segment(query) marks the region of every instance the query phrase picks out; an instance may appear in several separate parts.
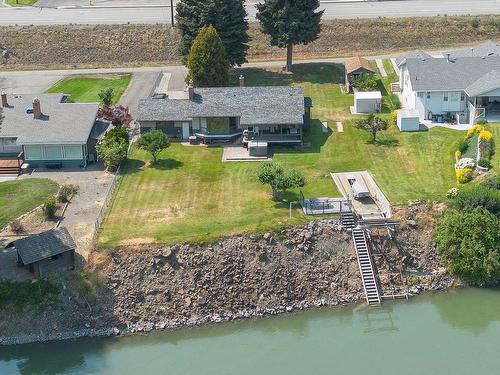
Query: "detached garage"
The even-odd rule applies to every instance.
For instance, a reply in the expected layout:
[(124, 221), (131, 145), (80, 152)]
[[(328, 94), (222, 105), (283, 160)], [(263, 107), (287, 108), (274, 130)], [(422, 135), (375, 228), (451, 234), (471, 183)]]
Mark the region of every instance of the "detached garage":
[(380, 91), (371, 91), (369, 92), (356, 92), (354, 95), (354, 113), (369, 113), (380, 112), (381, 108), (382, 96)]
[(397, 114), (397, 125), (400, 131), (405, 131), (409, 132), (414, 131), (420, 131), (420, 120), (418, 111), (415, 109), (407, 109), (405, 110), (399, 110)]

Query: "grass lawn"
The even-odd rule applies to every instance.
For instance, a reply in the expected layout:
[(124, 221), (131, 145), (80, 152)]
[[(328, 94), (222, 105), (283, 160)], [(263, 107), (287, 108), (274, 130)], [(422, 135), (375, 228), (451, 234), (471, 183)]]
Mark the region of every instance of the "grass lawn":
[(56, 183), (47, 179), (21, 179), (19, 180), (0, 182), (0, 228), (4, 227), (12, 220), (18, 217), (43, 203), (50, 196), (56, 193), (58, 187)]
[[(149, 157), (141, 151), (134, 148), (122, 171), (124, 175), (115, 195), (110, 212), (104, 224), (100, 239), (101, 247), (152, 242), (171, 243), (185, 241), (208, 241), (224, 235), (245, 231), (262, 231), (308, 220), (298, 208), (292, 211), (292, 218), (289, 218), (288, 201), (297, 201), (299, 191), (291, 191), (282, 202), (271, 202), (269, 188), (258, 183), (256, 176), (257, 163), (221, 163), (222, 149), (199, 147), (195, 148), (174, 144), (161, 155), (162, 161), (155, 167), (146, 167), (145, 162)], [(287, 167), (297, 167), (305, 172), (308, 182), (303, 190), (305, 197), (340, 195), (328, 173), (335, 171), (369, 170), (390, 201), (394, 204), (416, 199), (444, 199), (447, 189), (455, 184), (453, 158), (456, 141), (464, 136), (464, 132), (439, 128), (417, 133), (400, 133), (395, 127), (381, 135), (376, 145), (369, 142), (370, 134), (354, 128), (348, 108), (352, 103), (352, 96), (342, 94), (343, 71), (336, 64), (304, 64), (296, 67), (294, 75), (254, 68), (242, 70), (249, 85), (276, 84), (298, 84), (304, 86), (306, 95), (311, 96), (314, 102), (312, 127), (304, 139), (311, 146), (303, 150), (281, 149), (275, 151), (273, 159)], [(322, 134), (320, 126), (321, 121), (328, 121), (332, 130), (338, 120), (344, 121), (345, 133)]]
[(5, 0), (5, 2), (7, 5), (14, 6), (32, 6), (38, 1), (36, 0)]
[(69, 100), (73, 102), (100, 102), (99, 93), (102, 90), (110, 87), (114, 89), (113, 100), (112, 104), (116, 104), (129, 84), (131, 79), (131, 74), (110, 74), (106, 75), (93, 75), (71, 76), (63, 79), (55, 83), (53, 86), (45, 91), (49, 93), (64, 93), (72, 95)]

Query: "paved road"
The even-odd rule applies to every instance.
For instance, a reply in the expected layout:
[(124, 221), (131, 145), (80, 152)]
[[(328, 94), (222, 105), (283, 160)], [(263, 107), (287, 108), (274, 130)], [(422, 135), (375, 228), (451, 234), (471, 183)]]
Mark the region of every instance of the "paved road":
[[(75, 23), (96, 24), (151, 23), (168, 23), (170, 19), (170, 7), (106, 7), (102, 8), (94, 7), (85, 7), (57, 9), (47, 8), (0, 8), (0, 25), (61, 24)], [(402, 1), (394, 1), (344, 2), (325, 2), (321, 4), (325, 11), (324, 19), (347, 18), (405, 17), (442, 15), (475, 14), (500, 14), (500, 0), (410, 0)], [(248, 4), (249, 19), (255, 19), (255, 4)]]

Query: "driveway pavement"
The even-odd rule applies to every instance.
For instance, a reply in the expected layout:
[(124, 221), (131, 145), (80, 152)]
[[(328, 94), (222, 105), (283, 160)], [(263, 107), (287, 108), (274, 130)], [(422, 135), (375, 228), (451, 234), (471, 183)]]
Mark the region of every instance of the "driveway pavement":
[(100, 209), (103, 206), (105, 197), (114, 176), (104, 171), (102, 165), (91, 165), (86, 170), (80, 169), (44, 170), (36, 170), (30, 175), (24, 175), (19, 178), (48, 178), (55, 181), (61, 185), (66, 184), (73, 184), (79, 187), (78, 192), (73, 198), (67, 209), (60, 226), (66, 226), (75, 240), (78, 247), (77, 252), (82, 255), (86, 260), (91, 249), (91, 242), (94, 231), (94, 224)]

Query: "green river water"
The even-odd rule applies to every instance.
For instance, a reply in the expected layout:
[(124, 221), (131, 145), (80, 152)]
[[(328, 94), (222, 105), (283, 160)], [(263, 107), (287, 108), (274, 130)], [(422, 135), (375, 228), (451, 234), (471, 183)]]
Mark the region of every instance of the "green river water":
[(233, 375), (259, 374), (290, 375), (353, 374), (414, 375), (451, 374), (500, 375), (500, 289), (464, 289), (415, 297), (408, 301), (385, 302), (381, 308), (368, 308), (361, 305), (342, 308), (330, 308), (266, 318), (225, 323), (198, 328), (118, 338), (84, 339), (73, 341), (0, 348), (0, 374), (118, 374)]

